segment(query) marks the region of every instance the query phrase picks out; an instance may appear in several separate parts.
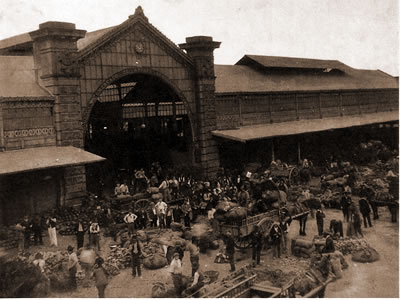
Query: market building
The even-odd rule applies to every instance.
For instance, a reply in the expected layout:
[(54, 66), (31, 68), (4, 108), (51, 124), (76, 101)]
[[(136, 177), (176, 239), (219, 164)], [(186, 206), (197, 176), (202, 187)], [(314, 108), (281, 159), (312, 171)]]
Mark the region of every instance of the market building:
[(186, 42), (177, 46), (153, 26), (139, 6), (133, 15), (120, 25), (91, 32), (76, 29), (74, 23), (48, 22), (39, 25), (39, 29), (0, 41), (0, 170), (1, 223), (9, 223), (27, 213), (39, 212), (55, 206), (79, 204), (86, 193), (87, 172), (86, 166), (106, 159), (117, 169), (146, 167), (154, 161), (187, 164), (200, 167), (205, 176), (214, 176), (222, 164), (237, 156), (263, 160), (274, 159), (279, 152), (290, 153), (286, 160), (299, 159), (308, 152), (307, 145), (320, 143), (336, 133), (351, 128), (371, 137), (376, 130), (383, 128), (389, 139), (397, 138), (398, 124), (398, 79), (378, 70), (358, 70), (336, 61), (246, 55), (234, 65), (214, 65), (213, 51), (221, 46), (210, 37), (198, 36), (186, 38)]

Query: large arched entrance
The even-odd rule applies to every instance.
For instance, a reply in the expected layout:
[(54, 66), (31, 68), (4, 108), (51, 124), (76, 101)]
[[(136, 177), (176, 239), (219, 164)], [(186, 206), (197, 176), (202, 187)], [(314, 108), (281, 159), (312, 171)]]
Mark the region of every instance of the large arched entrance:
[[(124, 180), (133, 175), (135, 170), (140, 168), (149, 169), (154, 162), (159, 162), (163, 169), (169, 169), (178, 168), (183, 165), (190, 165), (192, 161), (192, 131), (189, 116), (184, 101), (177, 91), (162, 78), (153, 74), (135, 73), (125, 75), (105, 85), (102, 90), (96, 94), (96, 101), (91, 110), (87, 123), (85, 138), (85, 149), (91, 152), (107, 158), (107, 173), (111, 173)], [(90, 175), (87, 182), (90, 187)]]

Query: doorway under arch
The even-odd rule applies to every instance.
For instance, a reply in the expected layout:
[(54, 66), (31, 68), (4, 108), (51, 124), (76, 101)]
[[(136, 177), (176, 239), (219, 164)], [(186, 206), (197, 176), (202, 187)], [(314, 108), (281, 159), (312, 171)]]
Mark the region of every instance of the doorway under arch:
[[(159, 162), (164, 169), (169, 169), (183, 165), (191, 165), (193, 156), (192, 129), (188, 111), (183, 99), (174, 89), (160, 77), (144, 73), (133, 73), (121, 77), (108, 84), (97, 96), (89, 116), (85, 133), (85, 149), (91, 152), (107, 158), (107, 172), (126, 177), (120, 173), (132, 175), (135, 169), (143, 168), (148, 170), (153, 162)], [(88, 176), (88, 189), (90, 185), (90, 176)]]

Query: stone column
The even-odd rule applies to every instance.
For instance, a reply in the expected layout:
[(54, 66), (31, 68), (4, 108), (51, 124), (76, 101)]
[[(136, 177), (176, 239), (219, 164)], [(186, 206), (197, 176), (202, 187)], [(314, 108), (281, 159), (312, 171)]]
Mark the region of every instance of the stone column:
[[(57, 146), (72, 146), (80, 148), (83, 147), (83, 132), (81, 124), (82, 120), (80, 99), (79, 80), (79, 71), (77, 63), (77, 40), (85, 36), (86, 31), (76, 29), (75, 24), (60, 22), (47, 22), (39, 25), (39, 29), (30, 33), (33, 43), (33, 50), (35, 67), (39, 83), (46, 88), (55, 97), (55, 101), (53, 111)], [(64, 195), (60, 195), (60, 198), (65, 197), (65, 205), (73, 204), (80, 200), (86, 193), (85, 166), (78, 166), (80, 167), (65, 168), (64, 177), (65, 186)]]
[(196, 85), (196, 116), (195, 120), (196, 136), (196, 142), (195, 146), (198, 150), (201, 165), (204, 175), (213, 178), (216, 174), (219, 167), (219, 158), (217, 144), (210, 131), (216, 130), (215, 88), (215, 82), (214, 61), (213, 50), (220, 47), (220, 42), (213, 41), (212, 37), (202, 36), (186, 37), (186, 43), (178, 45), (183, 49), (186, 50), (187, 54), (193, 59), (195, 64)]

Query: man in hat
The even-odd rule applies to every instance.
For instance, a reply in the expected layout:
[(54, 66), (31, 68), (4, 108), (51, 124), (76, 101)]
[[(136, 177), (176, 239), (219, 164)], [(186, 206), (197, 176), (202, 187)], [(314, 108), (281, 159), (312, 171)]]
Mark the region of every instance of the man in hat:
[(137, 273), (140, 279), (142, 279), (142, 275), (140, 263), (141, 255), (142, 257), (141, 245), (137, 237), (137, 236), (136, 232), (132, 234), (131, 247), (131, 259), (132, 271), (132, 275), (135, 279)]
[(24, 248), (27, 249), (28, 249), (30, 245), (30, 241), (32, 225), (30, 221), (29, 222), (29, 218), (26, 214), (21, 224), (24, 228)]
[(316, 213), (316, 219), (318, 231), (318, 235), (321, 236), (322, 236), (323, 231), (324, 223), (325, 214), (323, 213), (321, 209), (318, 209)]
[(261, 251), (263, 244), (263, 236), (257, 223), (254, 227), (253, 231), (251, 233), (252, 256), (253, 262), (253, 266), (255, 267), (257, 263), (259, 265), (260, 263)]
[(83, 216), (79, 215), (78, 220), (75, 227), (77, 242), (77, 249), (79, 249), (83, 247), (84, 243), (85, 228), (83, 223), (82, 221), (82, 217)]
[(201, 271), (200, 273), (199, 267), (200, 267), (198, 263), (196, 264), (192, 264), (192, 268), (195, 271), (192, 276), (193, 276), (193, 281), (189, 287), (184, 291), (184, 295), (189, 296), (193, 294), (198, 291), (198, 290), (204, 286), (204, 276)]
[(273, 252), (273, 257), (276, 258), (276, 257), (280, 258), (280, 253), (281, 235), (281, 229), (278, 222), (274, 222), (274, 223), (270, 231), (269, 235), (271, 239)]
[(226, 246), (226, 254), (228, 257), (230, 265), (230, 272), (234, 272), (235, 270), (235, 264), (234, 260), (235, 248), (234, 241), (232, 235), (232, 233), (229, 229), (226, 234), (225, 242)]
[(76, 275), (78, 264), (78, 258), (76, 254), (73, 250), (74, 249), (73, 247), (69, 245), (67, 248), (68, 254), (68, 268), (69, 274), (70, 286), (74, 291), (77, 287), (76, 279)]
[(192, 243), (188, 241), (186, 244), (185, 248), (189, 251), (190, 255), (190, 260), (192, 267), (192, 276), (194, 276), (195, 270), (195, 266), (199, 264), (199, 256), (200, 252), (198, 247)]
[(96, 218), (90, 225), (89, 230), (89, 234), (90, 244), (91, 244), (98, 248), (99, 252), (100, 250), (100, 228)]
[(350, 215), (349, 208), (352, 202), (351, 195), (345, 192), (344, 193), (340, 203), (342, 209), (344, 220), (345, 221), (349, 222)]
[(361, 198), (359, 201), (359, 209), (363, 217), (364, 225), (366, 229), (368, 224), (370, 228), (372, 225), (370, 215), (371, 210), (367, 200), (365, 199), (367, 198)]

